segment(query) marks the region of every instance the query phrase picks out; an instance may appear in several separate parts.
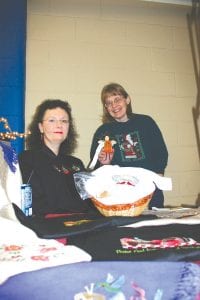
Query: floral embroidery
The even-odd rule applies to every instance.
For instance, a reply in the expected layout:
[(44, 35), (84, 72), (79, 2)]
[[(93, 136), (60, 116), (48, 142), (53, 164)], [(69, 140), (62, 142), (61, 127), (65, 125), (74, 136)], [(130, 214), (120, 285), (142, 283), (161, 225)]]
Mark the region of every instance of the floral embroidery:
[(36, 256), (31, 256), (31, 259), (34, 260), (44, 261), (48, 261), (50, 259), (46, 256), (42, 255), (38, 255)]
[(23, 245), (15, 245), (11, 244), (13, 245), (4, 245), (0, 246), (0, 261), (23, 261), (24, 259), (22, 255), (20, 254), (22, 253), (24, 248)]
[(7, 251), (15, 251), (20, 250), (24, 247), (17, 245), (7, 245), (9, 246), (5, 246), (4, 250)]
[(54, 165), (54, 167), (53, 165), (54, 169), (60, 173), (67, 175), (71, 173), (73, 173), (79, 171), (80, 171), (80, 167), (75, 165), (71, 165), (73, 166), (70, 168), (66, 168), (63, 166), (60, 167), (60, 168)]
[(60, 251), (58, 247), (54, 246), (50, 246), (43, 244), (37, 245), (33, 245), (33, 247), (28, 252), (27, 249), (28, 249), (26, 245), (21, 245), (15, 244), (9, 245), (0, 245), (0, 261), (30, 261), (30, 260), (35, 261), (51, 261), (57, 258), (62, 257), (64, 256), (64, 252)]
[(72, 165), (72, 170), (75, 171), (80, 171), (80, 167), (75, 165)]

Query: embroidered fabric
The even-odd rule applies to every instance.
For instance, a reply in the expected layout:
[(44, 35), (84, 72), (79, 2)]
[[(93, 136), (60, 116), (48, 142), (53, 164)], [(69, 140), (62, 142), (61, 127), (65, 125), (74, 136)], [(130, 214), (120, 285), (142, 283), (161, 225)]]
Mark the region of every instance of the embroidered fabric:
[[(21, 177), (21, 175), (17, 158), (17, 154), (16, 154), (14, 149), (8, 144), (10, 143), (0, 141), (0, 209), (1, 209), (6, 205), (11, 205), (11, 203), (14, 203), (20, 207), (21, 207), (21, 191), (20, 187), (22, 182)], [(8, 210), (9, 212), (9, 216), (10, 214), (10, 206)], [(6, 210), (7, 212), (7, 208), (6, 206)], [(2, 214), (5, 215), (5, 213)]]
[(3, 151), (4, 157), (4, 158), (10, 169), (14, 174), (16, 171), (16, 165), (18, 162), (17, 155), (15, 151), (10, 145), (5, 142), (0, 141), (0, 145)]
[(182, 299), (187, 300), (196, 299), (200, 299), (200, 267), (198, 264), (192, 263), (187, 263), (183, 265), (183, 269), (180, 275), (179, 284), (178, 282), (178, 287), (174, 296), (171, 300), (177, 300)]

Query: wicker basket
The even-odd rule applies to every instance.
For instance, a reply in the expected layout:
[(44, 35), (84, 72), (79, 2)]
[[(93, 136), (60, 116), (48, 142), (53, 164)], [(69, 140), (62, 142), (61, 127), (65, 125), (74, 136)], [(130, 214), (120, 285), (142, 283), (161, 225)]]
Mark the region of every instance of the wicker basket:
[(133, 203), (124, 204), (106, 205), (100, 202), (96, 199), (95, 198), (91, 198), (95, 207), (99, 210), (102, 215), (107, 216), (139, 216), (144, 210), (146, 208), (152, 197), (153, 193), (150, 194), (138, 200)]

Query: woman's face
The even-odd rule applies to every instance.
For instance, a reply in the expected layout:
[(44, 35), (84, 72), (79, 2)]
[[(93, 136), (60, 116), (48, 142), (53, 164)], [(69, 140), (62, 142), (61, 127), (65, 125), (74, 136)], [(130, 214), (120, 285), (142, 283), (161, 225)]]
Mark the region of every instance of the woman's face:
[(128, 120), (127, 111), (127, 106), (130, 102), (130, 97), (126, 98), (121, 95), (111, 95), (107, 97), (105, 101), (105, 106), (108, 112), (116, 121), (121, 122), (125, 122)]
[(56, 145), (60, 145), (66, 138), (68, 134), (69, 128), (69, 117), (67, 112), (63, 109), (59, 107), (52, 109), (47, 109), (44, 114), (43, 119), (41, 123), (39, 123), (39, 129), (41, 133), (42, 133), (44, 138), (44, 142), (47, 146)]

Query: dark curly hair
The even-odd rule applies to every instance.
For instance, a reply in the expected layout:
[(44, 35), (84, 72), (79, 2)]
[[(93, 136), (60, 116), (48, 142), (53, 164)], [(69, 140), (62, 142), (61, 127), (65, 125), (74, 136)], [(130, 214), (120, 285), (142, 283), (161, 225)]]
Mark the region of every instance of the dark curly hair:
[(71, 107), (67, 101), (65, 101), (58, 99), (47, 99), (42, 102), (36, 109), (34, 116), (33, 114), (32, 122), (29, 124), (28, 129), (30, 131), (30, 135), (27, 136), (25, 141), (26, 143), (26, 148), (29, 149), (37, 149), (41, 148), (44, 144), (43, 139), (41, 139), (41, 135), (38, 124), (42, 122), (46, 110), (51, 109), (60, 108), (64, 110), (65, 110), (69, 117), (69, 129), (67, 137), (62, 143), (59, 151), (66, 154), (72, 154), (75, 150), (78, 144), (77, 141), (78, 135), (76, 131), (71, 111)]
[[(130, 98), (129, 94), (126, 91), (120, 84), (116, 83), (110, 83), (106, 85), (105, 85), (102, 90), (101, 93), (101, 100), (103, 107), (103, 109), (102, 122), (105, 123), (114, 121), (114, 118), (110, 115), (105, 106), (105, 102), (107, 98), (108, 97), (114, 95), (120, 95), (127, 99), (128, 97)], [(131, 117), (132, 113), (132, 109), (131, 102), (127, 105), (127, 116), (130, 117)]]

